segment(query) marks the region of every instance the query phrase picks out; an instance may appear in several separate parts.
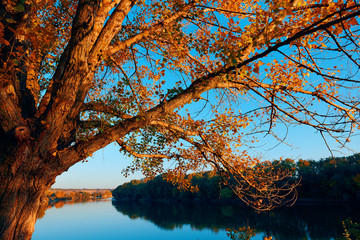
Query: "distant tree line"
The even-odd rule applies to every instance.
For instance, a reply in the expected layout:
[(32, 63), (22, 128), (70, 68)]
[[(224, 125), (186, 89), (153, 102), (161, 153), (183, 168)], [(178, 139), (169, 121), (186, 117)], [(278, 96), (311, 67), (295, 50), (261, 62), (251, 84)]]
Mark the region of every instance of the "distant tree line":
[(50, 203), (56, 201), (74, 200), (76, 201), (87, 200), (91, 198), (108, 198), (112, 197), (112, 195), (111, 191), (96, 191), (92, 192), (84, 191), (66, 191), (68, 190), (62, 191), (60, 190), (54, 191), (49, 190), (46, 194), (44, 201)]
[[(300, 160), (296, 162), (290, 159), (280, 160), (272, 162), (275, 167), (290, 168), (295, 170), (295, 175), (288, 181), (301, 181), (297, 189), (300, 198), (305, 198), (329, 200), (343, 200), (347, 201), (351, 200), (360, 199), (360, 154), (356, 154), (348, 157), (326, 158), (318, 161), (310, 160)], [(198, 174), (194, 174), (186, 176), (192, 178), (191, 183), (198, 188), (198, 191), (186, 191), (180, 190), (175, 186), (167, 181), (160, 175), (150, 180), (135, 180), (121, 185), (112, 191), (114, 198), (119, 200), (124, 199), (157, 199), (180, 200), (203, 200), (226, 199), (235, 199), (237, 198), (231, 189), (221, 183), (220, 178), (215, 172), (205, 172)]]
[(348, 157), (322, 159), (319, 161), (307, 161), (301, 160), (296, 164), (297, 170), (297, 177), (301, 179), (301, 185), (298, 190), (299, 192), (299, 196), (305, 198), (324, 198), (344, 200), (360, 199), (360, 154), (356, 154)]

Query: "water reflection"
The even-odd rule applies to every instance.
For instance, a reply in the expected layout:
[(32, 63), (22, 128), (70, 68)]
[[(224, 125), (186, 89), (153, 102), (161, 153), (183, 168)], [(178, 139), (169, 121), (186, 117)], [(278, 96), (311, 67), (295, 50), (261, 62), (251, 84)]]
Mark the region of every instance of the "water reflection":
[(256, 229), (257, 232), (262, 232), (269, 236), (273, 236), (278, 240), (291, 240), (318, 239), (329, 240), (342, 235), (343, 231), (341, 221), (350, 218), (355, 221), (359, 221), (360, 215), (360, 207), (352, 206), (302, 206), (287, 208), (281, 208), (268, 213), (257, 213), (251, 209), (234, 205), (226, 205), (183, 203), (165, 203), (141, 201), (133, 202), (126, 201), (124, 202), (113, 202), (113, 206), (121, 213), (133, 219), (143, 219), (153, 223), (161, 229), (172, 230), (176, 228), (180, 228), (189, 223), (193, 229), (201, 230), (206, 228), (216, 232), (228, 228), (237, 228), (243, 226), (249, 226)]
[(61, 208), (65, 206), (66, 205), (72, 205), (78, 203), (83, 203), (98, 202), (111, 201), (111, 199), (109, 198), (105, 199), (101, 198), (91, 198), (89, 199), (85, 199), (71, 200), (61, 201), (63, 200), (57, 201), (53, 201), (48, 203), (44, 203), (39, 209), (37, 215), (37, 219), (40, 219), (44, 217), (47, 210), (54, 207), (57, 208)]

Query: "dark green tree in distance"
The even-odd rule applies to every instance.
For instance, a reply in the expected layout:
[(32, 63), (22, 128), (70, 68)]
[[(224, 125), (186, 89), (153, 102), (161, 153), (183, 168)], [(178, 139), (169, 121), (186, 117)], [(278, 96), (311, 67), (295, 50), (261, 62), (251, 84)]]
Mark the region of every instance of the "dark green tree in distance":
[[(300, 160), (296, 163), (289, 159), (272, 161), (273, 169), (277, 169), (281, 172), (292, 170), (296, 173), (282, 180), (286, 182), (300, 183), (296, 188), (299, 198), (307, 198), (319, 200), (329, 200), (350, 201), (354, 202), (360, 199), (360, 154), (356, 154), (351, 156), (321, 159), (319, 161), (309, 160)], [(204, 173), (187, 175), (186, 178), (191, 178), (191, 186), (194, 191), (187, 191), (169, 183), (162, 174), (151, 180), (134, 180), (128, 183), (122, 184), (112, 191), (114, 198), (119, 200), (126, 199), (152, 199), (185, 200), (205, 200), (228, 199), (237, 199), (236, 193), (227, 185), (235, 184), (236, 180), (230, 179), (228, 184), (224, 184), (220, 175), (215, 172), (202, 172)], [(280, 180), (278, 184), (283, 184)]]

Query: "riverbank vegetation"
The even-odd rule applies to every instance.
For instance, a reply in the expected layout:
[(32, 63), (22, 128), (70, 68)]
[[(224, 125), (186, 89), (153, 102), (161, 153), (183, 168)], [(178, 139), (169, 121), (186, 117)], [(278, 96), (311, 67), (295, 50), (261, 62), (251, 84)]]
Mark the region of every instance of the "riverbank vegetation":
[[(272, 164), (277, 167), (294, 170), (294, 175), (286, 181), (293, 182), (301, 182), (297, 188), (298, 196), (303, 200), (336, 201), (354, 201), (360, 199), (360, 154), (356, 154), (351, 156), (346, 157), (328, 158), (317, 161), (311, 160), (300, 160), (296, 162), (290, 159), (286, 159), (281, 161), (273, 161)], [(150, 180), (135, 180), (118, 186), (113, 192), (114, 198), (118, 200), (131, 199), (157, 199), (180, 200), (204, 200), (227, 199), (236, 199), (238, 198), (229, 187), (221, 183), (220, 177), (216, 172), (211, 171), (198, 174), (192, 174), (185, 176), (191, 179), (191, 183), (194, 187), (194, 191), (186, 191), (180, 190), (175, 186), (167, 181), (160, 175)]]
[(80, 190), (72, 189), (70, 190), (66, 189), (62, 190), (50, 189), (46, 194), (45, 199), (44, 197), (43, 201), (49, 203), (61, 201), (71, 200), (80, 201), (84, 200), (88, 200), (92, 198), (111, 198), (112, 194), (110, 190)]

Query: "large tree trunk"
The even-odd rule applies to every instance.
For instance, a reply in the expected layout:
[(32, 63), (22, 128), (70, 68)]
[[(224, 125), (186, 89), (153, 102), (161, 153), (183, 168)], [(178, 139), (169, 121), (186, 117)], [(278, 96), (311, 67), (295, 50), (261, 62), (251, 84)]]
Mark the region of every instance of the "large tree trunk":
[(31, 151), (31, 147), (24, 145), (16, 150), (17, 154), (11, 154), (1, 151), (0, 163), (0, 240), (30, 240), (34, 229), (38, 211), (41, 204), (41, 200), (54, 181), (55, 177), (50, 177), (49, 171), (46, 171), (39, 163), (43, 162), (38, 156), (38, 154)]
[(16, 180), (6, 185), (8, 186), (1, 187), (1, 195), (0, 200), (1, 204), (0, 211), (0, 239), (5, 240), (27, 240), (31, 239), (35, 224), (37, 212), (40, 206), (40, 202), (41, 196), (45, 193), (42, 191), (38, 191), (31, 186), (29, 186), (29, 182), (20, 180)]

